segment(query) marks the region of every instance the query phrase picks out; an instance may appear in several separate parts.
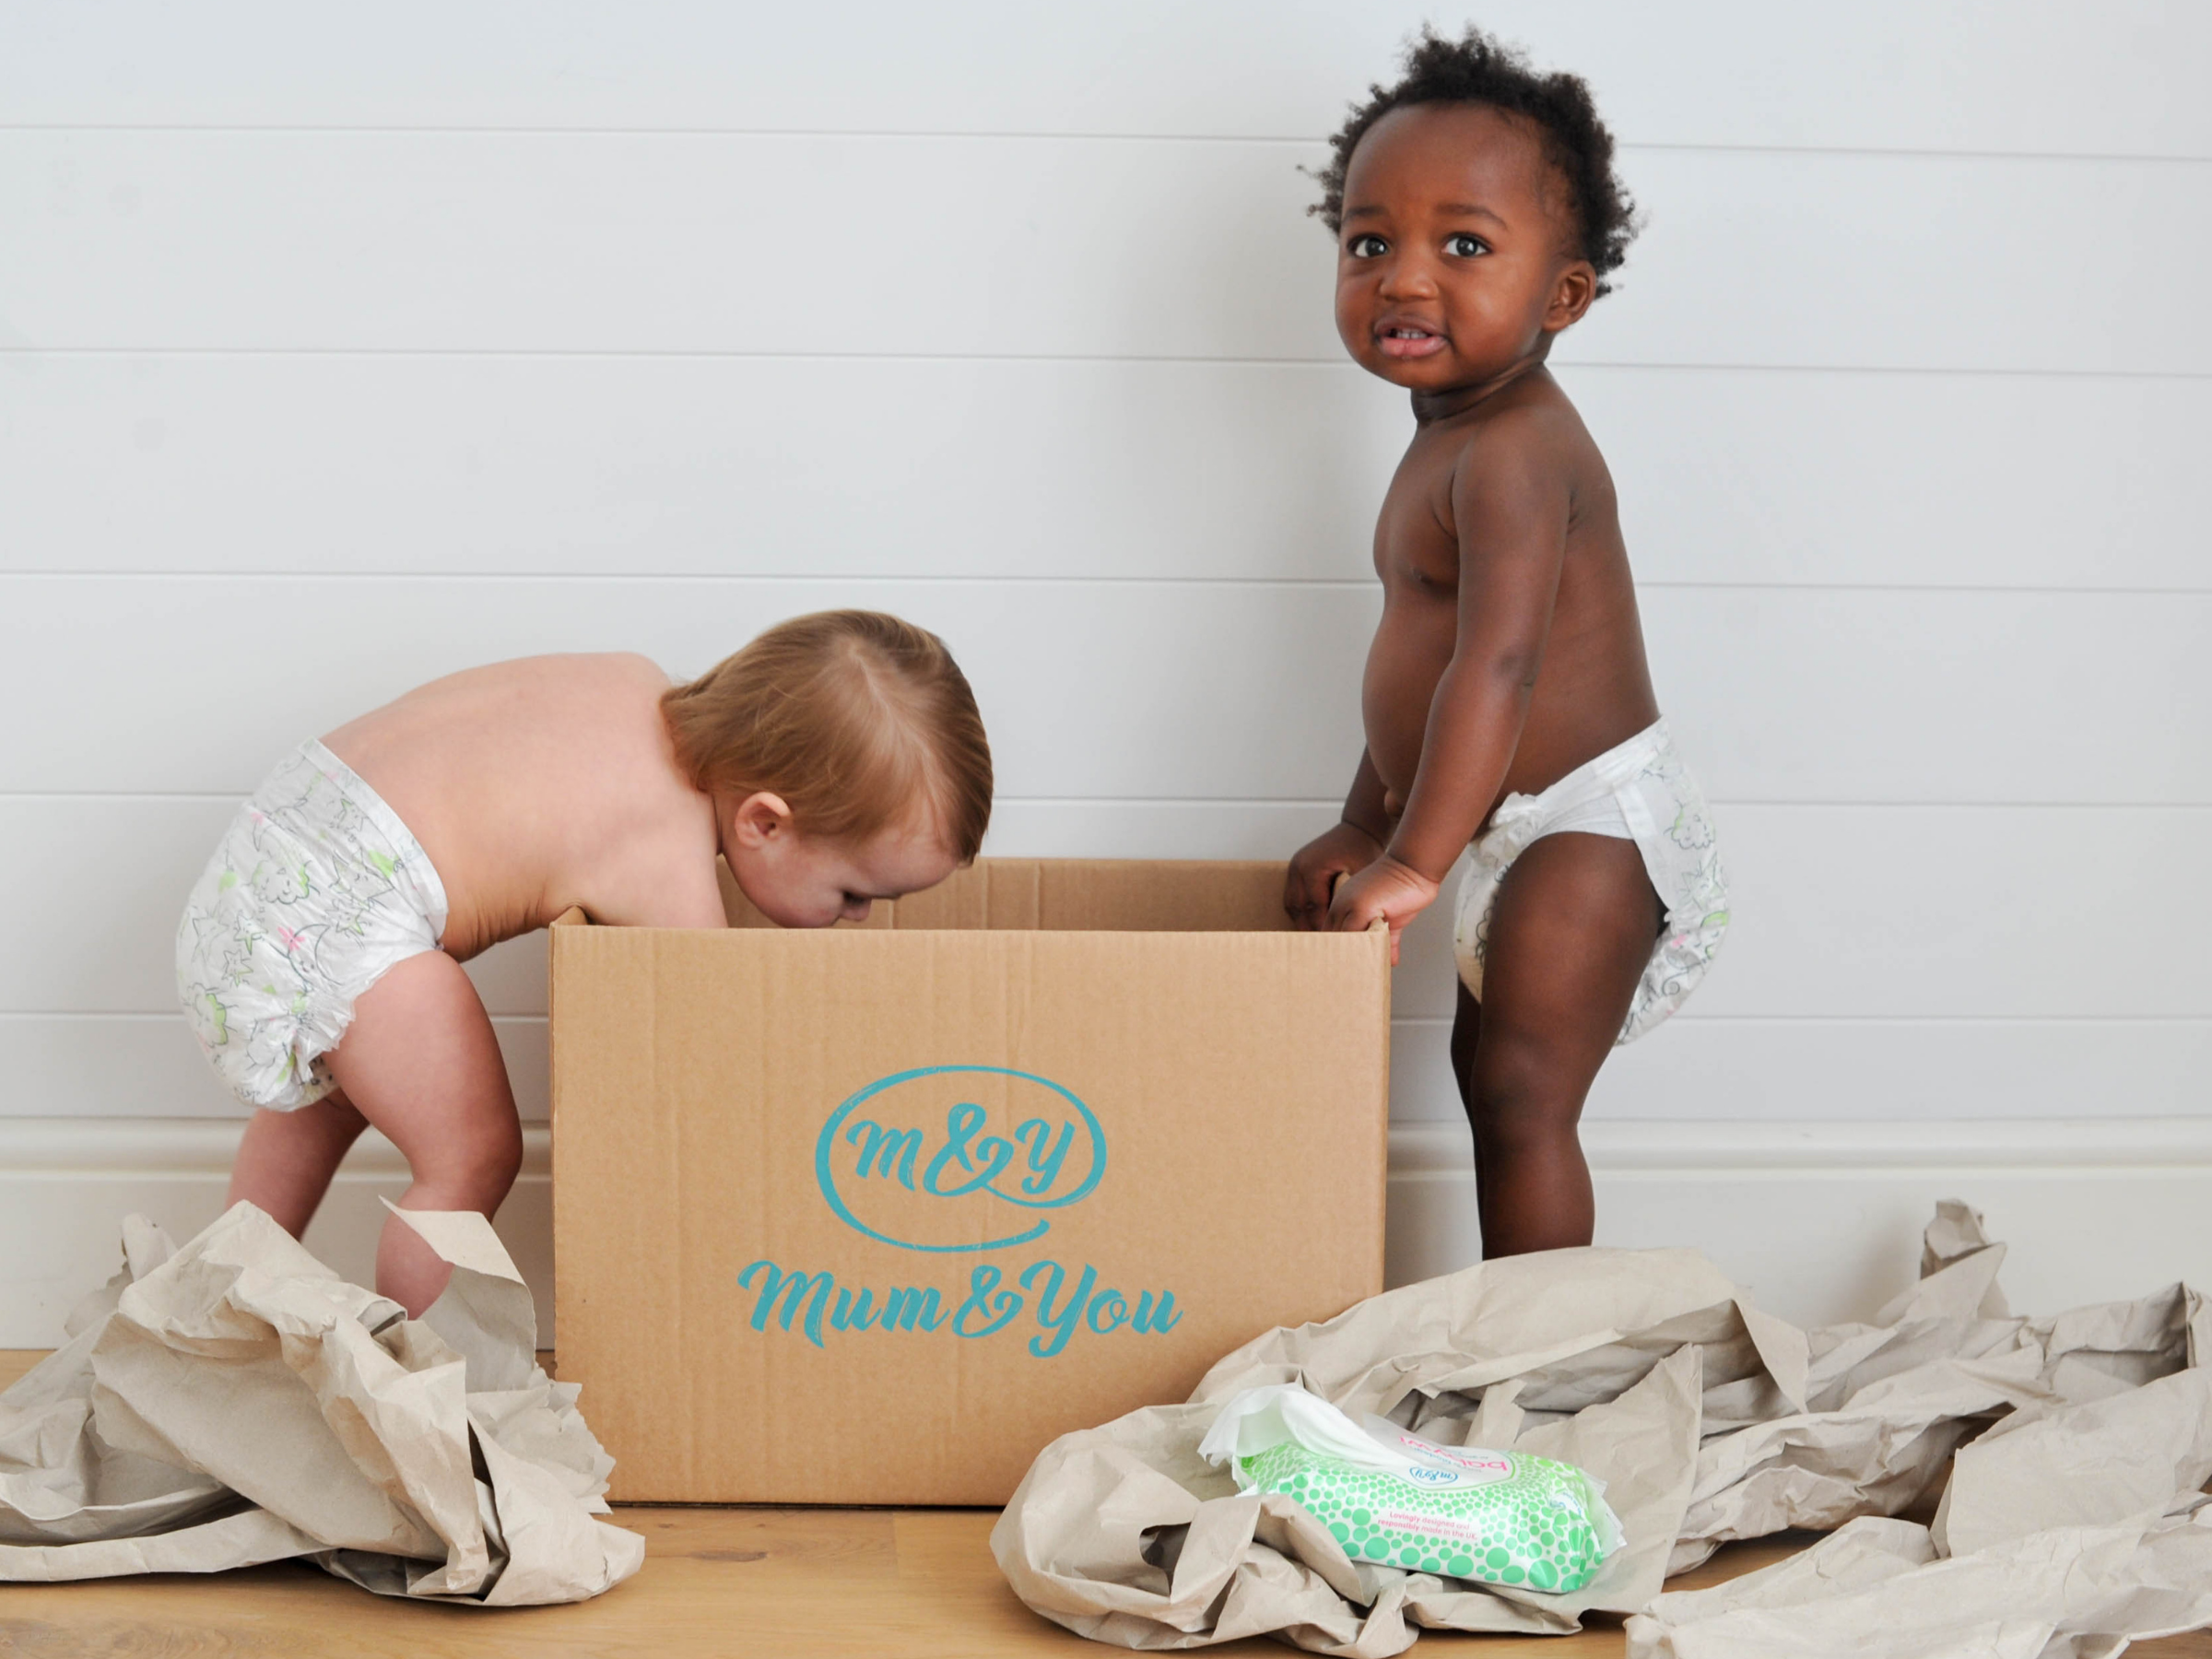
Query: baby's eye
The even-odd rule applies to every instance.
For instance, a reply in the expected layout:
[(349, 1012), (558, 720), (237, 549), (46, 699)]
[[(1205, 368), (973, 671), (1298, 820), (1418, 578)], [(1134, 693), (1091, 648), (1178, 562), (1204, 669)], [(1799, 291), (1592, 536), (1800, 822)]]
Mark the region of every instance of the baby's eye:
[(1347, 244), (1347, 251), (1353, 258), (1367, 259), (1378, 257), (1387, 252), (1388, 245), (1384, 238), (1372, 233), (1365, 233), (1353, 236)]
[(1445, 251), (1453, 257), (1471, 258), (1488, 253), (1488, 246), (1477, 238), (1468, 233), (1453, 233), (1445, 239)]

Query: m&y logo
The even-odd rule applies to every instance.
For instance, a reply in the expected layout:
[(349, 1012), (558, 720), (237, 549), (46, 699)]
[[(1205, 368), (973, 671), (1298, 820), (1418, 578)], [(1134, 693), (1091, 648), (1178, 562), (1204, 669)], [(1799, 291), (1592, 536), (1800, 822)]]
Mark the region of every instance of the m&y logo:
[[(943, 1065), (900, 1072), (862, 1088), (830, 1112), (816, 1139), (813, 1174), (821, 1197), (838, 1221), (873, 1242), (953, 1266), (959, 1258), (1020, 1249), (1046, 1239), (1056, 1217), (1097, 1191), (1109, 1166), (1106, 1136), (1093, 1111), (1072, 1091), (1044, 1077), (994, 1065)], [(839, 1283), (833, 1271), (804, 1272), (759, 1259), (738, 1273), (737, 1286), (753, 1292), (752, 1329), (794, 1331), (819, 1347), (830, 1332), (937, 1333), (974, 1339), (1035, 1324), (1027, 1349), (1040, 1359), (1058, 1355), (1080, 1328), (1098, 1335), (1165, 1333), (1181, 1321), (1171, 1292), (1139, 1291), (1133, 1302), (1086, 1263), (1072, 1274), (1058, 1259), (1040, 1257), (1014, 1269), (987, 1259), (969, 1265), (965, 1289), (907, 1284), (882, 1291)]]
[[(1071, 1092), (1044, 1077), (1005, 1068), (962, 1065), (923, 1068), (888, 1076), (853, 1095), (829, 1116), (817, 1140), (815, 1174), (824, 1200), (843, 1223), (884, 1243), (935, 1253), (988, 1251), (1030, 1243), (1050, 1230), (1049, 1212), (1075, 1205), (1096, 1189), (1107, 1168), (1105, 1137), (1091, 1109)], [(964, 1096), (985, 1083), (999, 1099), (996, 1114)], [(992, 1116), (1018, 1120), (1003, 1135), (988, 1130)], [(900, 1202), (906, 1194), (948, 1202), (918, 1206)], [(880, 1228), (855, 1212), (855, 1206), (881, 1222)]]

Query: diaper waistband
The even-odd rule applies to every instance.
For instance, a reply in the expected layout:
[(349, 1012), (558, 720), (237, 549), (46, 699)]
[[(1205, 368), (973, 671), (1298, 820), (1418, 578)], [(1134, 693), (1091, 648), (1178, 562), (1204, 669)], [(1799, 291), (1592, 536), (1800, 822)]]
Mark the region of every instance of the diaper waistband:
[[(314, 823), (321, 816), (300, 788), (302, 771), (320, 774), (363, 822), (353, 830), (362, 852), (381, 853), (393, 866), (385, 873), (397, 883), (413, 886), (417, 903), (436, 935), (441, 935), (450, 907), (441, 879), (425, 849), (390, 805), (359, 774), (318, 739), (309, 739), (274, 771), (254, 794), (253, 805), (278, 820), (300, 816)], [(336, 829), (334, 822), (315, 824), (320, 829)]]
[(1510, 810), (1547, 812), (1618, 792), (1641, 773), (1653, 760), (1671, 751), (1673, 746), (1666, 720), (1663, 717), (1632, 736), (1573, 770), (1535, 796), (1514, 794), (1500, 804), (1493, 822)]

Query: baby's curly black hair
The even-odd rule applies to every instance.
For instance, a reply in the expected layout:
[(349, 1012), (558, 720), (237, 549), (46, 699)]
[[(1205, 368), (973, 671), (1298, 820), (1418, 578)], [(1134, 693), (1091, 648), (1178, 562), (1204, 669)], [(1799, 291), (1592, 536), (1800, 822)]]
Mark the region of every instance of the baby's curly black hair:
[(1407, 50), (1405, 76), (1394, 87), (1371, 86), (1369, 101), (1353, 109), (1344, 126), (1332, 137), (1332, 159), (1318, 175), (1324, 199), (1309, 209), (1335, 233), (1340, 230), (1347, 171), (1355, 147), (1375, 123), (1393, 110), (1417, 104), (1465, 103), (1487, 105), (1531, 122), (1541, 135), (1546, 155), (1566, 187), (1579, 233), (1578, 252), (1598, 273), (1597, 295), (1611, 291), (1606, 276), (1619, 266), (1638, 229), (1634, 204), (1613, 172), (1614, 138), (1598, 116), (1587, 84), (1570, 73), (1535, 73), (1523, 53), (1472, 28), (1461, 41), (1446, 40), (1427, 27)]

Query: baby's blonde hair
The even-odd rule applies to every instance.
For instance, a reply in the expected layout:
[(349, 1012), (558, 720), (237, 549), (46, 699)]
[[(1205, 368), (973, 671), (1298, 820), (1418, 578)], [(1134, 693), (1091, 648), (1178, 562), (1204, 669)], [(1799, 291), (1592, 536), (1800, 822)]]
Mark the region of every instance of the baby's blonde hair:
[(969, 684), (939, 637), (883, 612), (843, 610), (802, 616), (777, 624), (705, 674), (664, 694), (661, 705), (678, 764), (696, 787), (711, 794), (772, 793), (783, 798), (802, 832), (841, 839), (865, 839), (894, 824), (920, 804), (933, 808), (935, 825), (963, 864), (976, 857), (989, 821), (994, 772), (984, 727)]

